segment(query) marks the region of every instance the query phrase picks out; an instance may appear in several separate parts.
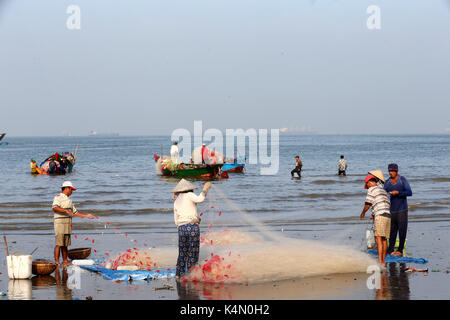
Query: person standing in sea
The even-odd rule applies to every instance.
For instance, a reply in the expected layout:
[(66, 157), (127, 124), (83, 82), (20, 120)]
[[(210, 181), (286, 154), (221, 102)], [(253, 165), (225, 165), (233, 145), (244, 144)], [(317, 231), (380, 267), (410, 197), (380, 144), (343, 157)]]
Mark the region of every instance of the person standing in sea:
[(347, 161), (344, 159), (344, 155), (341, 155), (338, 164), (338, 175), (340, 176), (341, 174), (345, 176), (346, 176), (347, 165)]
[(63, 265), (71, 265), (67, 258), (68, 252), (68, 247), (71, 243), (72, 223), (72, 217), (77, 216), (82, 218), (86, 217), (90, 219), (99, 218), (93, 215), (80, 212), (74, 206), (71, 199), (69, 198), (75, 189), (70, 181), (65, 181), (61, 187), (62, 191), (59, 195), (55, 196), (52, 206), (54, 213), (55, 246), (54, 251), (54, 255), (55, 263), (59, 264), (60, 252), (62, 253), (63, 261)]
[(171, 147), (170, 152), (172, 162), (177, 163), (179, 163), (179, 153), (178, 142), (175, 141)]
[[(407, 197), (412, 196), (412, 190), (406, 178), (398, 174), (398, 166), (395, 162), (388, 165), (389, 177), (384, 186), (384, 188), (390, 195), (391, 209), (390, 207), (391, 217), (391, 229), (390, 233), (388, 253), (397, 256), (402, 256), (407, 233), (408, 221), (408, 208)], [(397, 237), (397, 233), (399, 237), (399, 246), (396, 252), (394, 250)]]
[(40, 174), (39, 169), (35, 160), (36, 159), (31, 159), (30, 166), (31, 170), (31, 174)]
[(192, 191), (198, 188), (183, 178), (172, 191), (174, 193), (173, 197), (174, 201), (174, 220), (178, 230), (178, 239), (179, 253), (176, 268), (176, 278), (177, 280), (184, 276), (198, 261), (199, 257), (200, 239), (200, 230), (199, 225), (201, 220), (197, 211), (197, 204), (204, 201), (208, 190), (212, 185), (208, 182), (205, 184), (202, 191), (198, 196)]
[(291, 176), (294, 177), (294, 174), (297, 173), (299, 178), (301, 178), (302, 162), (299, 156), (296, 156), (295, 159), (296, 163), (296, 167), (291, 171)]

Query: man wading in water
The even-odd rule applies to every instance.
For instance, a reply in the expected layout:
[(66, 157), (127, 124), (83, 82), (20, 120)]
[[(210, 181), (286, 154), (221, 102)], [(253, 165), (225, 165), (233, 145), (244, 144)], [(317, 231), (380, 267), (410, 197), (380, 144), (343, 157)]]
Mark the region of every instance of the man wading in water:
[(193, 190), (198, 188), (183, 178), (172, 191), (174, 194), (173, 199), (175, 200), (174, 205), (174, 221), (178, 228), (179, 252), (176, 268), (176, 278), (177, 280), (185, 275), (189, 270), (193, 266), (197, 263), (199, 258), (200, 236), (200, 230), (199, 225), (201, 220), (197, 211), (197, 203), (204, 202), (208, 189), (212, 186), (208, 181), (199, 196), (195, 195)]
[(341, 174), (345, 176), (346, 176), (347, 165), (347, 161), (344, 159), (344, 155), (341, 155), (338, 164), (338, 175), (340, 176)]
[(69, 197), (75, 189), (70, 181), (66, 181), (61, 185), (62, 191), (59, 195), (55, 196), (52, 207), (54, 214), (55, 245), (54, 254), (55, 263), (59, 264), (60, 251), (62, 254), (64, 266), (72, 264), (68, 261), (67, 256), (68, 251), (67, 248), (71, 244), (72, 222), (72, 217), (77, 216), (82, 218), (86, 217), (90, 219), (99, 218), (91, 214), (82, 213), (77, 210)]
[(291, 172), (291, 176), (294, 177), (294, 173), (297, 173), (299, 178), (301, 178), (302, 162), (299, 156), (296, 156), (295, 158), (296, 162), (296, 166)]

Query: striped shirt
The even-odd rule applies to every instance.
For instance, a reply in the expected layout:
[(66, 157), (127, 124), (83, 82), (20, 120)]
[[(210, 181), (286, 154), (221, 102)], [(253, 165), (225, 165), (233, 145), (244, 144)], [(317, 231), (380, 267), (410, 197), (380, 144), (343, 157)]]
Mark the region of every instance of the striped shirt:
[(365, 202), (371, 205), (372, 212), (375, 216), (382, 215), (390, 215), (390, 202), (389, 197), (387, 193), (384, 189), (377, 185), (369, 188), (367, 194)]

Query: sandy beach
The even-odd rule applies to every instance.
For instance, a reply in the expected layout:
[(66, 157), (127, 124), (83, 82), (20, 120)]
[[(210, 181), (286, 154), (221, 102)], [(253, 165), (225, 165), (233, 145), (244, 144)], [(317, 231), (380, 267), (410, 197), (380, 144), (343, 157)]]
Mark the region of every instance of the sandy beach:
[[(253, 300), (344, 299), (370, 300), (379, 299), (450, 299), (448, 288), (450, 281), (450, 262), (447, 245), (450, 240), (448, 230), (450, 224), (447, 217), (432, 219), (411, 219), (409, 237), (411, 245), (407, 247), (407, 251), (414, 251), (416, 257), (424, 257), (430, 261), (425, 265), (390, 263), (382, 276), (380, 289), (368, 289), (367, 280), (370, 275), (364, 272), (356, 273), (326, 274), (310, 277), (302, 277), (280, 281), (267, 281), (263, 283), (224, 285), (205, 283), (177, 283), (174, 279), (145, 281), (119, 282), (104, 279), (101, 275), (84, 270), (80, 271), (81, 276), (80, 287), (70, 289), (66, 279), (72, 274), (75, 267), (63, 268), (49, 276), (34, 276), (29, 280), (8, 280), (5, 259), (0, 263), (0, 290), (9, 293), (0, 299), (29, 299), (52, 300), (56, 299), (69, 300), (78, 299), (113, 300), (176, 300), (180, 299), (197, 300)], [(44, 235), (16, 235), (10, 234), (8, 238), (10, 253), (19, 250), (31, 252), (35, 247), (39, 248), (33, 257), (51, 259), (52, 236)], [(313, 225), (296, 225), (294, 230), (283, 232), (283, 236), (300, 236), (306, 239), (322, 243), (327, 241), (336, 231), (348, 230), (348, 226), (344, 224), (317, 223)], [(115, 235), (95, 235), (98, 240), (97, 251), (102, 252), (106, 247), (127, 248), (128, 243)], [(128, 234), (139, 242), (151, 243), (155, 235), (143, 233)], [(356, 224), (345, 242), (352, 243), (351, 237), (359, 237), (358, 231), (365, 226)], [(410, 266), (418, 268), (428, 268), (429, 272), (405, 273), (404, 268)], [(93, 236), (92, 232), (78, 235)], [(101, 259), (101, 254), (92, 256)]]

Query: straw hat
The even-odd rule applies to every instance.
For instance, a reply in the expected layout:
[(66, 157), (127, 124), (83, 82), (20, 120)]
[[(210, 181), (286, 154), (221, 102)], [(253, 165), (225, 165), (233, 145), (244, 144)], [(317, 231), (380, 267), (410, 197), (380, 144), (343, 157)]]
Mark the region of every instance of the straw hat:
[(367, 172), (380, 180), (384, 183), (385, 181), (382, 171), (383, 170), (375, 170)]
[(176, 193), (182, 192), (189, 191), (196, 189), (197, 189), (197, 187), (191, 183), (184, 179), (181, 179), (180, 181), (171, 192)]

